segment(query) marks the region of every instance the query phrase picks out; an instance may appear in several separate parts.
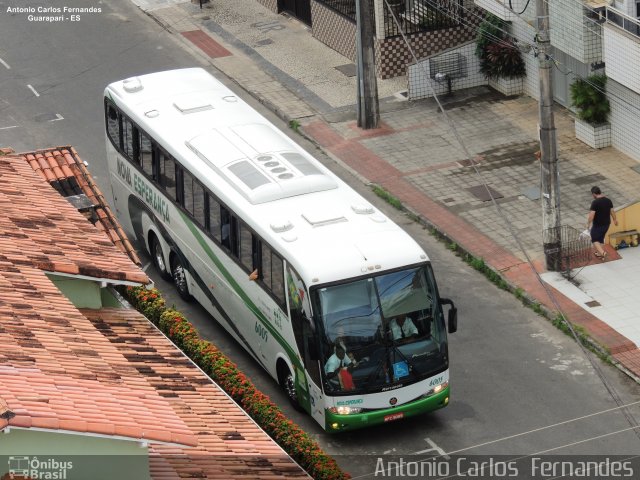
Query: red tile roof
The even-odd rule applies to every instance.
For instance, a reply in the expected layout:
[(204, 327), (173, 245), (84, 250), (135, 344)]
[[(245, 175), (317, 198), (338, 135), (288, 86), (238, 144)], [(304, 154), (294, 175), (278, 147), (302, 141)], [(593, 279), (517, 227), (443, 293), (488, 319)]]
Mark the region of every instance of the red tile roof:
[[(0, 156), (0, 248), (2, 255), (13, 263), (20, 265), (31, 265), (41, 270), (121, 281), (146, 284), (150, 282), (147, 276), (131, 262), (130, 258), (115, 247), (111, 239), (93, 225), (68, 202), (39, 177), (22, 157)], [(48, 157), (53, 163), (53, 157), (38, 156), (39, 164), (44, 163)]]
[(187, 472), (195, 478), (236, 478), (240, 472), (254, 478), (279, 478), (295, 476), (307, 476), (260, 428), (216, 385), (175, 348), (152, 324), (134, 310), (113, 309), (85, 310), (81, 311), (91, 322), (94, 327), (108, 336), (114, 346), (127, 362), (118, 364), (118, 371), (134, 369), (145, 382), (145, 387), (157, 392), (196, 435), (198, 444), (195, 448), (179, 448), (163, 445), (152, 445), (150, 463), (152, 477), (158, 479), (184, 477)]
[(98, 229), (103, 230), (120, 250), (128, 255), (135, 264), (141, 265), (139, 257), (121, 227), (116, 217), (112, 212), (102, 193), (94, 181), (86, 166), (73, 147), (65, 146), (39, 150), (19, 154), (36, 172), (64, 197), (80, 195), (86, 195), (93, 207), (88, 209), (94, 223)]
[(0, 430), (8, 427), (36, 428), (115, 436), (150, 441), (150, 472), (155, 479), (176, 478), (189, 474), (201, 478), (234, 478), (239, 472), (256, 478), (279, 478), (306, 477), (305, 473), (218, 387), (144, 317), (133, 309), (77, 309), (57, 289), (45, 273), (27, 265), (17, 265), (3, 259), (0, 249)]
[[(36, 174), (22, 158), (0, 157), (0, 290), (0, 430), (12, 427), (33, 428), (122, 437), (150, 442), (150, 475), (157, 480), (181, 478), (236, 478), (240, 476), (261, 479), (308, 478), (305, 472), (242, 411), (237, 405), (144, 317), (133, 309), (78, 310), (54, 285), (44, 271), (89, 274), (97, 278), (122, 278), (133, 281), (147, 279), (143, 273), (100, 232)], [(49, 157), (37, 157), (39, 165)]]

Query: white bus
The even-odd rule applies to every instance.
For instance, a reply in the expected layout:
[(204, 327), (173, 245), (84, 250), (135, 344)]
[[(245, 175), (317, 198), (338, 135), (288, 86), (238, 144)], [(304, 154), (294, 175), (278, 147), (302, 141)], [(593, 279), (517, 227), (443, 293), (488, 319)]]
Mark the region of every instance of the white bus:
[(411, 237), (273, 125), (203, 69), (195, 68), (154, 73), (109, 84), (104, 93), (107, 155), (115, 208), (126, 232), (146, 247), (159, 273), (173, 280), (181, 297), (199, 301), (283, 388), (292, 404), (308, 412), (323, 428), (333, 432), (354, 429), (407, 417), (446, 406), (449, 400), (449, 365), (447, 333), (442, 305), (448, 303), (448, 333), (456, 331), (457, 313), (452, 301), (440, 298), (428, 256)]

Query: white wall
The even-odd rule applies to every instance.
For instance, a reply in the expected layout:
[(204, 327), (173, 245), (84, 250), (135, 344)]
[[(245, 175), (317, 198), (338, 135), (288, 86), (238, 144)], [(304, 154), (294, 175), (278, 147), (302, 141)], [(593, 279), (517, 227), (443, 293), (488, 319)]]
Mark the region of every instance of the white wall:
[(636, 160), (640, 161), (640, 95), (639, 95), (613, 80), (610, 77), (606, 87), (611, 107), (611, 112), (609, 118), (611, 124), (612, 142), (612, 146), (628, 155)]
[[(429, 58), (425, 58), (420, 60), (418, 64), (412, 64), (408, 66), (408, 99), (414, 100), (431, 97), (435, 94), (439, 96), (444, 95), (448, 93), (448, 86), (446, 82), (439, 83), (430, 78), (431, 74)], [(432, 59), (457, 53), (461, 55), (463, 59), (463, 65), (466, 71), (466, 77), (452, 80), (452, 90), (454, 91), (488, 84), (488, 81), (480, 71), (479, 66), (479, 61), (475, 53), (476, 44), (474, 40), (464, 45), (433, 56)]]

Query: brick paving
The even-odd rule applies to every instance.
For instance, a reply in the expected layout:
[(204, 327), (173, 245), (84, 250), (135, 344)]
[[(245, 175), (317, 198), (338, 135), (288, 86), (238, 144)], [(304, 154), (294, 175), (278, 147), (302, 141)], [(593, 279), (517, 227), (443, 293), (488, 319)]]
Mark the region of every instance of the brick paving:
[[(453, 122), (470, 155), (479, 160), (477, 168), (473, 168), (435, 101), (403, 102), (387, 95), (397, 84), (379, 80), (379, 91), (383, 97), (380, 130), (361, 131), (354, 122), (355, 107), (344, 108), (344, 98), (356, 99), (353, 84), (336, 78), (334, 63), (351, 63), (326, 47), (320, 49), (310, 33), (261, 7), (253, 7), (240, 15), (236, 3), (221, 0), (210, 5), (203, 12), (189, 4), (176, 5), (150, 12), (171, 31), (187, 32), (199, 29), (232, 54), (222, 58), (213, 58), (209, 61), (284, 119), (298, 122), (302, 133), (364, 180), (380, 185), (451, 240), (501, 274), (515, 288), (523, 289), (530, 300), (556, 310), (535, 272), (544, 273), (541, 208), (539, 200), (524, 194), (539, 187), (540, 167), (533, 154), (537, 149), (537, 102), (529, 97), (506, 98), (486, 88), (479, 88), (475, 95), (458, 101), (455, 97), (445, 100), (446, 116)], [(634, 200), (640, 188), (640, 174), (630, 168), (639, 165), (636, 161), (613, 149), (594, 150), (575, 139), (572, 116), (564, 108), (558, 106), (555, 110), (559, 153), (562, 223), (582, 231), (591, 199), (589, 188), (597, 183), (617, 206)], [(572, 322), (583, 327), (594, 340), (606, 347), (625, 368), (640, 378), (640, 352), (634, 343), (556, 290), (556, 300)], [(477, 197), (471, 190), (484, 182), (499, 194), (500, 215), (492, 203)], [(316, 84), (320, 78), (331, 79), (331, 88), (318, 89)], [(302, 58), (292, 58), (291, 42), (299, 44)], [(260, 25), (278, 25), (278, 32), (260, 31)], [(313, 63), (303, 56), (312, 50), (314, 54)], [(326, 55), (326, 72), (322, 70), (321, 55)], [(618, 257), (611, 249), (608, 262), (612, 262)], [(526, 261), (527, 257), (533, 259), (534, 271)], [(510, 231), (516, 232), (520, 241), (516, 243)], [(305, 74), (295, 76), (301, 64)], [(509, 220), (512, 229), (507, 228), (504, 218)]]

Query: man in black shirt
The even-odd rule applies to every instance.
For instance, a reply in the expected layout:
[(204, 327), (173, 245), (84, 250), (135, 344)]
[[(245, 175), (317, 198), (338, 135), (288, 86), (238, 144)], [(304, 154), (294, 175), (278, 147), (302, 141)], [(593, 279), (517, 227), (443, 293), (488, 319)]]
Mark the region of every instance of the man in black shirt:
[(616, 227), (618, 224), (616, 216), (611, 200), (604, 196), (598, 186), (591, 187), (591, 192), (594, 199), (591, 204), (590, 211), (588, 217), (587, 230), (591, 227), (590, 232), (592, 243), (596, 249), (595, 256), (604, 261), (606, 257), (606, 253), (603, 248), (604, 238), (612, 219)]

